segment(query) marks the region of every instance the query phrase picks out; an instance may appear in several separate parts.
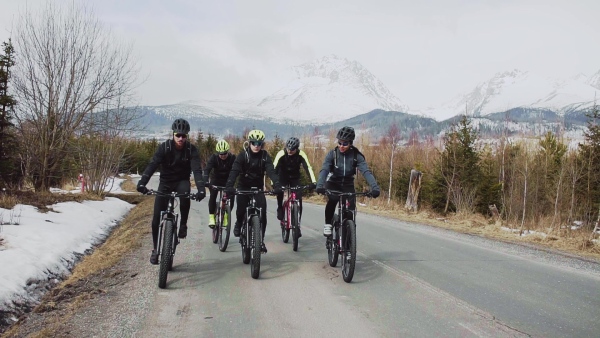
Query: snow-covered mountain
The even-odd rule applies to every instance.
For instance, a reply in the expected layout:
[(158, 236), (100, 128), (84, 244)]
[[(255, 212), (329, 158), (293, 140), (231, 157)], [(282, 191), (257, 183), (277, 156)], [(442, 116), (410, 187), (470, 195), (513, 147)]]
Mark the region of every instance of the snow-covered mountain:
[(556, 79), (544, 77), (527, 71), (514, 70), (498, 73), (489, 80), (477, 85), (473, 91), (462, 95), (458, 95), (455, 99), (439, 107), (429, 109), (424, 113), (438, 117), (450, 117), (466, 113), (472, 116), (483, 116), (494, 113), (507, 111), (516, 108), (525, 108), (550, 110), (562, 115), (566, 112), (587, 108), (593, 104), (596, 93), (600, 87), (600, 72), (589, 78), (580, 75), (567, 79)]
[(409, 107), (388, 90), (385, 85), (358, 62), (332, 55), (291, 68), (279, 77), (284, 79), (281, 88), (271, 94), (260, 98), (234, 101), (216, 100), (205, 100), (187, 101), (174, 105), (151, 107), (157, 114), (168, 116), (184, 116), (210, 119), (219, 118), (241, 119), (250, 117), (282, 122), (291, 122), (302, 124), (334, 122), (350, 118), (377, 109), (407, 112)]

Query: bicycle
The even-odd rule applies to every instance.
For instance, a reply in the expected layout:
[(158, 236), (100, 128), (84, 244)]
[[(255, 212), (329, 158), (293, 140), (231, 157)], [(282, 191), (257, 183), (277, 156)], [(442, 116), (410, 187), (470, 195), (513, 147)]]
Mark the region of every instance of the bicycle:
[(179, 244), (179, 240), (176, 235), (177, 231), (178, 217), (179, 215), (174, 211), (175, 207), (175, 198), (187, 198), (194, 199), (194, 193), (188, 193), (178, 194), (177, 192), (165, 193), (158, 191), (150, 190), (147, 195), (156, 195), (170, 197), (166, 211), (161, 211), (161, 220), (159, 227), (157, 250), (159, 257), (159, 270), (158, 287), (162, 289), (166, 288), (167, 273), (173, 269), (173, 261), (177, 245)]
[[(328, 251), (328, 262), (331, 267), (337, 266), (338, 258), (339, 254), (341, 257), (341, 263), (343, 280), (348, 283), (352, 281), (354, 273), (357, 256), (356, 223), (355, 224), (356, 214), (356, 210), (348, 210), (349, 204), (349, 198), (359, 196), (370, 196), (370, 192), (363, 192), (359, 193), (353, 192), (344, 192), (332, 190), (327, 190), (325, 195), (339, 196), (340, 200), (337, 206), (337, 213), (334, 214), (332, 221), (332, 234), (326, 238), (326, 247)], [(342, 219), (339, 215), (343, 215)]]
[(228, 246), (231, 230), (231, 209), (229, 199), (224, 191), (226, 187), (211, 185), (210, 188), (219, 191), (218, 202), (216, 206), (215, 221), (215, 226), (212, 232), (212, 237), (213, 243), (218, 243), (221, 252), (225, 252)]
[(257, 188), (253, 188), (250, 190), (236, 190), (236, 195), (247, 195), (251, 196), (250, 200), (246, 209), (245, 218), (242, 225), (241, 224), (240, 242), (242, 250), (242, 260), (244, 264), (250, 264), (252, 278), (257, 279), (260, 273), (261, 254), (262, 240), (263, 242), (261, 220), (263, 209), (256, 206), (256, 200), (255, 196), (258, 194), (272, 194), (272, 191), (265, 191)]
[(302, 186), (291, 187), (289, 186), (283, 188), (287, 190), (288, 198), (284, 202), (283, 206), (284, 210), (284, 217), (281, 221), (282, 239), (284, 243), (288, 243), (290, 234), (291, 231), (292, 235), (293, 251), (297, 251), (298, 247), (300, 220), (301, 220), (300, 213), (300, 205), (296, 195), (296, 192), (310, 187), (310, 185), (306, 185)]

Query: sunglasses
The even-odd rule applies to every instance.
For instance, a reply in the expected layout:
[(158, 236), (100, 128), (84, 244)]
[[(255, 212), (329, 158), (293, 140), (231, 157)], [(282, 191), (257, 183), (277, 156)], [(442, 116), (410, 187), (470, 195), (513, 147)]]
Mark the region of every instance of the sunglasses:
[(184, 134), (176, 133), (175, 132), (174, 137), (179, 138), (187, 138), (187, 134)]
[(228, 154), (227, 152), (222, 152), (224, 153), (219, 153), (219, 156), (224, 156)]
[(250, 143), (254, 146), (262, 146), (263, 142), (261, 141), (251, 141)]
[(350, 142), (346, 141), (338, 141), (338, 145), (343, 146), (349, 146), (350, 144)]

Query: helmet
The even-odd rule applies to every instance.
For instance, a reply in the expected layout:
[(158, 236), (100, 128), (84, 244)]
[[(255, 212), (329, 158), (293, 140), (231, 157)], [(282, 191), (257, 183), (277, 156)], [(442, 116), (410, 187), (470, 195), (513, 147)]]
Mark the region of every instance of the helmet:
[(264, 141), (265, 139), (265, 135), (263, 131), (259, 130), (252, 130), (248, 133), (248, 137), (247, 137), (249, 141)]
[(298, 138), (294, 137), (290, 137), (287, 141), (286, 144), (286, 148), (289, 150), (294, 150), (298, 149), (300, 145), (300, 141)]
[(190, 124), (184, 119), (179, 118), (174, 121), (172, 125), (172, 129), (174, 133), (181, 134), (188, 134), (190, 130)]
[(347, 126), (343, 126), (338, 132), (336, 138), (340, 140), (344, 140), (352, 142), (355, 138), (355, 133), (354, 128)]
[(229, 144), (224, 140), (219, 140), (217, 143), (215, 148), (216, 152), (221, 153), (226, 153), (230, 148)]

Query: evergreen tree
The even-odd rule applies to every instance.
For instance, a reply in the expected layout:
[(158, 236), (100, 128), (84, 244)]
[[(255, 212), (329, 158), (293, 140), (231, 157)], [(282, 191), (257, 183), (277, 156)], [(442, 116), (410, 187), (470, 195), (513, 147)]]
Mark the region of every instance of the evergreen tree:
[(584, 134), (585, 142), (579, 144), (581, 166), (583, 166), (585, 175), (579, 182), (578, 191), (581, 197), (582, 203), (582, 212), (589, 222), (596, 220), (598, 211), (600, 206), (600, 109), (595, 104), (593, 108), (586, 116), (589, 118), (587, 127), (588, 129)]
[(14, 138), (14, 126), (12, 122), (12, 113), (17, 101), (9, 93), (9, 83), (11, 76), (11, 67), (15, 65), (14, 54), (14, 50), (10, 38), (9, 41), (2, 43), (2, 53), (0, 53), (0, 177), (4, 184), (16, 183), (19, 179), (17, 164), (18, 145)]

